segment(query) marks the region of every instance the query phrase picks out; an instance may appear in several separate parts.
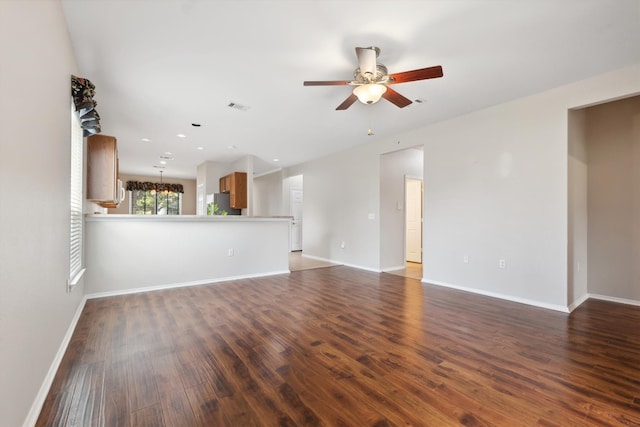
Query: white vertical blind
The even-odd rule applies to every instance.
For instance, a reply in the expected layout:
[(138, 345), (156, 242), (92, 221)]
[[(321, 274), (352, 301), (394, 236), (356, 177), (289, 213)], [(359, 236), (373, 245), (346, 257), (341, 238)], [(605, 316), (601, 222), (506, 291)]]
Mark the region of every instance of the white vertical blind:
[(83, 132), (76, 112), (72, 102), (71, 111), (71, 171), (70, 194), (70, 273), (68, 285), (71, 287), (77, 284), (84, 271), (82, 267), (83, 243), (83, 144)]

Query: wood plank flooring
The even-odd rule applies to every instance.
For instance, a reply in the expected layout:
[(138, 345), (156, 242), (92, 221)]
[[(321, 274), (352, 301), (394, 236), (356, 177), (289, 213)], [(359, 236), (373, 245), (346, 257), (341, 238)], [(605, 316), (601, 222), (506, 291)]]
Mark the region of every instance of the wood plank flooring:
[(336, 266), (342, 264), (337, 264), (330, 262), (309, 257), (303, 256), (302, 251), (294, 251), (289, 253), (289, 269), (291, 272), (296, 271)]
[(388, 273), (405, 277), (421, 280), (423, 276), (423, 271), (421, 263), (416, 263), (407, 261), (405, 264), (405, 268), (402, 269), (389, 271)]
[(640, 425), (640, 308), (590, 299), (570, 315), (424, 284), (418, 280), (338, 266), (296, 272), (286, 275), (88, 300), (37, 422), (37, 426), (542, 426)]

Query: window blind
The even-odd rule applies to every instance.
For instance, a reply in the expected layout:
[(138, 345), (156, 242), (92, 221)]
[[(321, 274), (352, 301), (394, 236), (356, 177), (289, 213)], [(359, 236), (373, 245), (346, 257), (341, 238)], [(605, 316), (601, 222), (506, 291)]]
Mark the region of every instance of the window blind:
[(68, 283), (69, 287), (76, 285), (84, 272), (82, 266), (83, 244), (83, 188), (82, 184), (83, 180), (83, 132), (73, 104), (71, 107), (71, 171), (70, 194), (70, 274)]

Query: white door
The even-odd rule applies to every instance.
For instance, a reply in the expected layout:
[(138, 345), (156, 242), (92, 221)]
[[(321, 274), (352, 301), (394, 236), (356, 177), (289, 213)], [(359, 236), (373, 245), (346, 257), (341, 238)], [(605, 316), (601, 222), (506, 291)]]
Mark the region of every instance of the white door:
[(291, 251), (298, 251), (302, 250), (302, 223), (303, 201), (303, 190), (297, 189), (291, 189), (290, 208), (292, 218), (291, 235)]
[(406, 212), (406, 261), (420, 263), (422, 263), (422, 180), (409, 178), (406, 178), (405, 182)]

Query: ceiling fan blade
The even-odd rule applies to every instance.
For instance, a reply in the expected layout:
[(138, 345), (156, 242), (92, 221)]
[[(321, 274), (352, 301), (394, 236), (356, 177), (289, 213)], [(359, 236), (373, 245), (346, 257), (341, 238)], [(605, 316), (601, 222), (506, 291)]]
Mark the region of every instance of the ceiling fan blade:
[(356, 47), (356, 53), (358, 61), (361, 74), (365, 76), (369, 76), (374, 77), (376, 73), (376, 58), (379, 52), (375, 47), (364, 48), (360, 47)]
[(397, 92), (391, 88), (387, 86), (387, 90), (382, 96), (382, 97), (394, 104), (400, 108), (404, 108), (412, 103), (412, 101)]
[(305, 86), (323, 86), (342, 85), (348, 85), (353, 81), (349, 81), (345, 80), (343, 81), (304, 81), (303, 84)]
[(441, 66), (435, 66), (431, 67), (425, 68), (415, 70), (392, 74), (389, 75), (389, 80), (387, 84), (393, 84), (429, 79), (434, 78), (438, 78), (443, 76), (443, 71)]
[(357, 96), (352, 93), (351, 95), (336, 108), (336, 110), (345, 110), (348, 108), (358, 99)]

